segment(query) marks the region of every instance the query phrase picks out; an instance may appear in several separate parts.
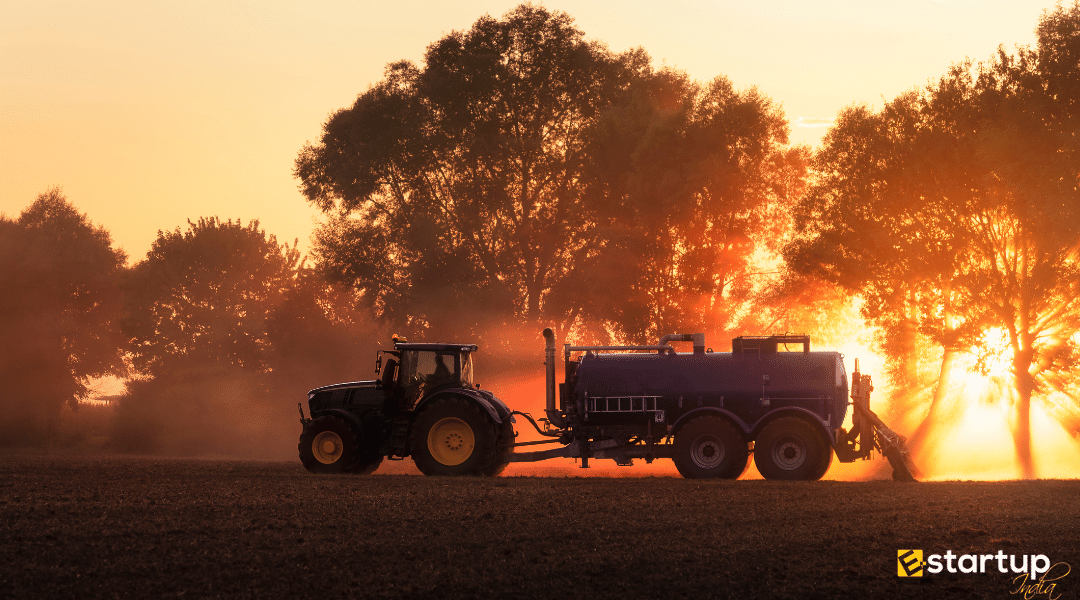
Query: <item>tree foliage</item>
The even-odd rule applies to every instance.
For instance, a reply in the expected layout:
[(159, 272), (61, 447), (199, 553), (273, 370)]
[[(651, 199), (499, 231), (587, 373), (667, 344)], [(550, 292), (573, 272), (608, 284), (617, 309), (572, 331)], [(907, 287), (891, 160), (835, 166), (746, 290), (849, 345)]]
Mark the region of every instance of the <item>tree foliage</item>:
[(113, 248), (108, 230), (93, 225), (86, 215), (78, 212), (57, 187), (42, 194), (16, 219), (0, 218), (0, 388), (4, 389), (0, 397), (0, 444), (48, 439), (63, 406), (75, 406), (78, 400), (87, 396), (89, 382), (96, 377), (124, 374), (123, 339), (118, 328), (121, 305), (118, 284), (126, 261), (123, 251)]
[(294, 169), (306, 197), (331, 216), (316, 235), (314, 255), (326, 273), (357, 288), (380, 316), (408, 331), (479, 337), (491, 323), (502, 329), (541, 320), (594, 335), (641, 339), (664, 329), (727, 325), (724, 303), (748, 290), (747, 267), (763, 239), (775, 239), (770, 230), (785, 223), (781, 204), (796, 195), (803, 178), (805, 151), (786, 151), (787, 125), (778, 107), (754, 89), (740, 93), (723, 77), (702, 86), (671, 70), (654, 71), (641, 49), (615, 55), (598, 42), (586, 41), (567, 15), (524, 4), (501, 18), (481, 17), (469, 31), (452, 33), (428, 46), (422, 67), (405, 61), (389, 65), (383, 80), (325, 122), (321, 142), (303, 147)]
[(788, 123), (779, 108), (755, 89), (736, 91), (728, 79), (719, 76), (705, 85), (690, 81), (681, 73), (665, 70), (637, 77), (622, 101), (604, 112), (593, 139), (590, 196), (598, 224), (605, 235), (594, 258), (575, 267), (565, 294), (588, 298), (593, 290), (592, 314), (626, 338), (644, 341), (672, 331), (706, 331), (712, 336), (737, 327), (759, 290), (761, 257), (777, 251), (790, 226), (788, 211), (803, 189), (808, 151), (804, 147), (787, 148)]
[(299, 265), (299, 253), (295, 246), (279, 245), (273, 235), (267, 237), (255, 220), (246, 225), (231, 220), (223, 222), (214, 217), (190, 222), (187, 230), (160, 231), (147, 256), (133, 267), (126, 282), (127, 309), (125, 313), (125, 330), (131, 338), (134, 367), (145, 373), (162, 376), (184, 360), (228, 365), (258, 373), (267, 372), (267, 323), (283, 292), (290, 287)]
[(566, 276), (567, 266), (589, 253), (595, 242), (580, 183), (586, 160), (583, 134), (640, 60), (636, 54), (616, 58), (599, 44), (585, 41), (566, 15), (524, 5), (500, 20), (483, 17), (467, 32), (454, 32), (428, 47), (423, 69), (405, 61), (388, 66), (386, 79), (360, 96), (350, 109), (338, 111), (325, 125), (321, 144), (305, 146), (295, 165), (306, 196), (323, 210), (338, 214), (317, 234), (315, 255), (328, 271), (362, 289), (378, 312), (393, 322), (422, 331), (428, 325), (448, 333), (465, 333), (483, 317), (538, 319), (545, 293)]
[(1035, 474), (1030, 448), (1029, 399), (1075, 365), (1074, 337), (1080, 327), (1073, 301), (1080, 285), (1077, 261), (1080, 244), (1080, 199), (1076, 147), (1075, 82), (1080, 75), (1076, 52), (1080, 10), (1076, 6), (1043, 15), (1037, 50), (1022, 48), (1013, 56), (1001, 50), (995, 58), (972, 69), (970, 63), (957, 65), (936, 84), (898, 97), (877, 113), (861, 106), (844, 110), (813, 164), (819, 176), (799, 208), (797, 240), (785, 251), (792, 267), (860, 291), (867, 299), (865, 315), (884, 328), (886, 344), (905, 394), (917, 387), (911, 379), (916, 333), (921, 333), (944, 349), (937, 390), (928, 408), (927, 422), (933, 421), (934, 405), (947, 386), (951, 355), (973, 347), (982, 355), (992, 354), (985, 332), (997, 329), (1007, 339), (1014, 389), (1014, 429), (1018, 462), (1025, 477)]

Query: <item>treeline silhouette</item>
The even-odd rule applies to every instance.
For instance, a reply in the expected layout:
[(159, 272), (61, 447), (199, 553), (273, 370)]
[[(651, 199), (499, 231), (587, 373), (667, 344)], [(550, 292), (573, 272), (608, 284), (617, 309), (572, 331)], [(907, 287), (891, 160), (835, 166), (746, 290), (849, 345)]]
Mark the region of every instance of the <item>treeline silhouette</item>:
[[(207, 218), (188, 223), (186, 230), (160, 231), (147, 256), (128, 268), (123, 253), (113, 248), (108, 232), (78, 212), (57, 188), (40, 195), (17, 219), (0, 219), (0, 259), (3, 265), (2, 324), (0, 446), (86, 446), (88, 436), (108, 437), (110, 448), (129, 451), (240, 456), (280, 455), (295, 433), (295, 402), (304, 399), (306, 390), (328, 381), (358, 378), (360, 356), (369, 357), (384, 336), (366, 315), (355, 309), (350, 291), (329, 283), (301, 261), (296, 246), (280, 244), (257, 225)], [(107, 376), (127, 378), (127, 388), (107, 422), (79, 419), (80, 402), (89, 399), (91, 381)], [(65, 419), (83, 424), (82, 429), (63, 426)], [(81, 412), (100, 412), (100, 406), (81, 406)]]
[(958, 355), (974, 357), (972, 368), (988, 371), (1006, 349), (1012, 401), (1019, 473), (1031, 477), (1030, 401), (1037, 397), (1074, 435), (1080, 432), (1074, 390), (1080, 315), (1072, 300), (1080, 289), (1080, 155), (1080, 8), (1075, 4), (1043, 14), (1036, 47), (1002, 51), (985, 63), (960, 62), (936, 83), (904, 94), (877, 110), (861, 105), (844, 109), (818, 151), (788, 144), (788, 124), (779, 106), (756, 89), (737, 90), (724, 76), (702, 84), (671, 68), (654, 68), (644, 49), (615, 53), (584, 35), (566, 14), (524, 4), (498, 19), (485, 17), (428, 45), (422, 63), (390, 63), (383, 79), (327, 120), (320, 139), (301, 148), (294, 171), (305, 197), (327, 215), (313, 235), (310, 267), (292, 247), (249, 224), (206, 217), (158, 237), (148, 255), (129, 268), (103, 228), (96, 228), (54, 189), (44, 194), (17, 219), (0, 219), (3, 296), (1, 444), (28, 444), (47, 439), (63, 407), (87, 395), (86, 383), (105, 374), (129, 379), (110, 434), (114, 447), (142, 451), (233, 454), (296, 434), (291, 406), (313, 385), (354, 377), (391, 330), (417, 339), (477, 341), (485, 352), (485, 371), (536, 370), (539, 329), (553, 325), (560, 339), (585, 343), (648, 342), (667, 332), (701, 331), (721, 351), (732, 335), (807, 330), (825, 345), (838, 346), (869, 324), (887, 361), (896, 413), (915, 418), (917, 442), (932, 447)]

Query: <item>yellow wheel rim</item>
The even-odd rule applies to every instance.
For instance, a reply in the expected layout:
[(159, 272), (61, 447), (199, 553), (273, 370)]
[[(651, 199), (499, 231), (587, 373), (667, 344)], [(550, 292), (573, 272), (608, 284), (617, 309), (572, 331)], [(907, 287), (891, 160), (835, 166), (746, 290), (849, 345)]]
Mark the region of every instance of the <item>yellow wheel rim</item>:
[(318, 434), (314, 439), (312, 443), (312, 452), (314, 456), (320, 463), (327, 464), (332, 464), (341, 459), (343, 452), (343, 442), (341, 438), (337, 433), (330, 431), (325, 431)]
[(459, 418), (448, 417), (440, 420), (430, 429), (427, 438), (428, 449), (433, 458), (443, 465), (450, 466), (458, 465), (466, 461), (473, 453), (475, 439), (473, 431), (469, 425)]

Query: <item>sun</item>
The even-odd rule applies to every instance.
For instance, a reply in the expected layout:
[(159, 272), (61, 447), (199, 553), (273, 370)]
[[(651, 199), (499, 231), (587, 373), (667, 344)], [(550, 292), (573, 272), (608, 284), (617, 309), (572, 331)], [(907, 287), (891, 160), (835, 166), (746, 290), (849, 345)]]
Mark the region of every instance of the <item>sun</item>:
[[(971, 479), (984, 480), (1016, 479), (1019, 475), (1013, 438), (1014, 428), (1013, 404), (1015, 398), (1007, 337), (1001, 330), (989, 330), (983, 334), (984, 350), (962, 353), (954, 363), (949, 389), (932, 430), (930, 446), (922, 452), (924, 464), (919, 465), (933, 480)], [(1036, 399), (1031, 404), (1031, 436), (1037, 475), (1041, 477), (1076, 478), (1080, 473), (1077, 468), (1080, 446), (1052, 416), (1043, 403)]]

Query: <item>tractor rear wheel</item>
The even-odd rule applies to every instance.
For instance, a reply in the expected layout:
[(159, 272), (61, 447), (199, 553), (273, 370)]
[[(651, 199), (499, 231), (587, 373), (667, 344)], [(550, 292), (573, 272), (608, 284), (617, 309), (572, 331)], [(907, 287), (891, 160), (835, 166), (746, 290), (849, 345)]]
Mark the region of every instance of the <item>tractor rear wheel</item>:
[(410, 452), (418, 469), (426, 475), (458, 476), (463, 475), (484, 475), (493, 469), (496, 458), (497, 432), (495, 423), (475, 404), (463, 398), (452, 396), (436, 400), (423, 409), (414, 422), (410, 444)]
[(675, 436), (673, 459), (678, 470), (685, 478), (716, 478), (735, 479), (742, 475), (748, 465), (749, 447), (747, 442), (736, 428), (728, 421), (716, 416), (704, 416), (695, 419), (680, 429)]
[(358, 436), (352, 426), (341, 418), (333, 416), (322, 416), (312, 420), (305, 425), (298, 444), (299, 457), (307, 470), (314, 473), (337, 473), (348, 472), (356, 461), (358, 446)]
[(759, 471), (764, 478), (772, 480), (816, 480), (823, 476), (831, 461), (831, 449), (823, 434), (806, 421), (797, 417), (781, 417), (767, 424), (758, 436), (755, 444), (754, 461)]
[(490, 466), (482, 472), (485, 476), (494, 477), (500, 475), (509, 463), (512, 454), (514, 450), (513, 446), (515, 439), (515, 434), (512, 423), (509, 417), (498, 427), (499, 433), (497, 443), (496, 455)]

